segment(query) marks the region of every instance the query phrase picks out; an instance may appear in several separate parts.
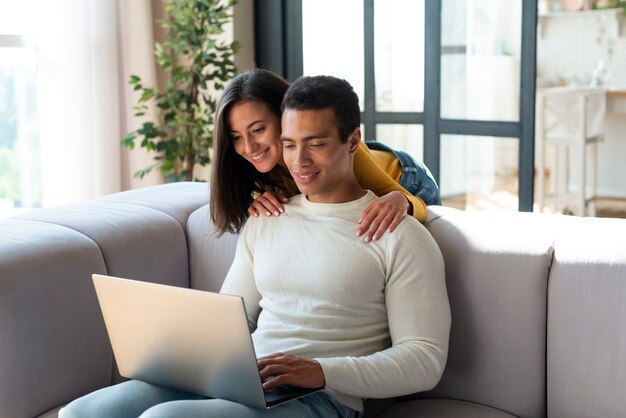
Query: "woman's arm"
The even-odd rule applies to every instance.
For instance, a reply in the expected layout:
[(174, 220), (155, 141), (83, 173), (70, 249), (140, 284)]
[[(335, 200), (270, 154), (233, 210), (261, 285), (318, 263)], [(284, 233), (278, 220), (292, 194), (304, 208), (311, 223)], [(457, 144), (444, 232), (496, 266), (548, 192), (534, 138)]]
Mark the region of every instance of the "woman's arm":
[[(354, 164), (355, 176), (362, 187), (373, 191), (379, 198), (370, 205), (363, 214), (357, 234), (359, 236), (365, 234), (364, 238), (367, 242), (371, 239), (378, 239), (386, 231), (392, 232), (395, 228), (404, 214), (410, 214), (423, 224), (426, 219), (426, 206), (421, 199), (411, 194), (406, 190), (383, 169), (376, 161), (373, 154), (362, 141), (355, 155)], [(399, 197), (401, 193), (404, 200)]]

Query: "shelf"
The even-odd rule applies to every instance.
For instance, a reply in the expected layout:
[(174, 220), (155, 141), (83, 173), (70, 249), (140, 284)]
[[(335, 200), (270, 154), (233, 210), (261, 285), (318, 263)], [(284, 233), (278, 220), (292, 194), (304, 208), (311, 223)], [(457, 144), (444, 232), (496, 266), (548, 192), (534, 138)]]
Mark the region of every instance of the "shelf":
[(573, 11), (556, 11), (550, 12), (543, 14), (538, 14), (539, 18), (549, 18), (570, 17), (597, 16), (603, 14), (613, 14), (618, 15), (622, 12), (622, 8), (609, 8), (605, 9), (596, 9)]
[(557, 11), (540, 14), (538, 15), (539, 35), (541, 39), (545, 38), (546, 27), (549, 21), (556, 17), (558, 19), (563, 18), (570, 18), (575, 17), (608, 19), (608, 24), (612, 26), (614, 35), (619, 37), (620, 31), (620, 22), (622, 14), (622, 8), (610, 8), (608, 9), (597, 9), (574, 11)]

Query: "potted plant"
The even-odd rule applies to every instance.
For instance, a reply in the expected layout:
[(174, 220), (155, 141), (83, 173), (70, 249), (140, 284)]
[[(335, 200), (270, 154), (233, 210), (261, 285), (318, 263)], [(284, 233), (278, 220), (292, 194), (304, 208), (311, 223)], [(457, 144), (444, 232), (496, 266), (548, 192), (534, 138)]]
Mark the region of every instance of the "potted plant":
[(600, 9), (607, 8), (617, 8), (622, 9), (622, 14), (626, 15), (626, 0), (597, 0), (594, 5), (595, 7)]
[(149, 102), (157, 106), (157, 121), (145, 121), (141, 127), (122, 138), (122, 145), (132, 150), (137, 142), (146, 150), (156, 152), (155, 163), (133, 174), (140, 178), (157, 168), (168, 182), (196, 180), (193, 173), (195, 164), (203, 166), (210, 162), (209, 151), (212, 145), (215, 106), (217, 98), (225, 83), (235, 75), (236, 69), (233, 58), (239, 47), (238, 42), (226, 43), (218, 36), (224, 32), (223, 28), (232, 18), (231, 12), (235, 0), (164, 0), (169, 19), (159, 20), (160, 25), (166, 29), (167, 34), (165, 42), (155, 44), (156, 62), (169, 77), (169, 81), (161, 88), (146, 86), (138, 75), (131, 75), (129, 82), (141, 95), (134, 109), (137, 117), (145, 116)]

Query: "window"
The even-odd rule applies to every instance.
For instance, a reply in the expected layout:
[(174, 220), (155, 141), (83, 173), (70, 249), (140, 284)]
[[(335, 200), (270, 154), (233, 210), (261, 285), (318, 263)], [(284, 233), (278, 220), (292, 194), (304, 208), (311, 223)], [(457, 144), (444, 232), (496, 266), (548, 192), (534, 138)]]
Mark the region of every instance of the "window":
[(120, 109), (122, 84), (118, 78), (122, 71), (120, 45), (126, 45), (117, 38), (121, 23), (118, 2), (67, 0), (58, 1), (32, 0), (17, 1), (0, 0), (0, 196), (1, 216), (40, 207), (49, 207), (85, 201), (121, 190), (120, 141), (123, 134)]
[[(361, 108), (363, 109), (364, 86), (363, 81), (363, 25), (354, 25), (347, 30), (346, 23), (347, 15), (356, 22), (361, 22), (363, 18), (363, 0), (343, 0), (339, 2), (332, 0), (303, 0), (302, 5), (302, 48), (304, 53), (303, 58), (303, 75), (310, 75), (330, 74), (348, 80), (361, 100)], [(330, 9), (335, 11), (331, 14), (327, 13)], [(323, 28), (319, 27), (323, 21)], [(336, 41), (341, 38), (341, 42)]]
[[(274, 70), (293, 79), (302, 74), (330, 74), (346, 78), (359, 94), (363, 114), (364, 138), (378, 140), (403, 150), (424, 161), (440, 184), (443, 198), (458, 199), (460, 195), (467, 202), (476, 200), (476, 193), (496, 193), (513, 175), (515, 186), (508, 188), (512, 195), (506, 206), (513, 202), (519, 210), (532, 211), (533, 198), (536, 0), (515, 0), (508, 2), (497, 0), (348, 0), (340, 2), (325, 0), (284, 0), (277, 2), (259, 0), (254, 4), (257, 10), (279, 5), (273, 21), (266, 16), (255, 21), (257, 34), (276, 34), (276, 26), (282, 27), (282, 37), (273, 38), (271, 43), (257, 45), (257, 65)], [(484, 168), (476, 168), (476, 162), (472, 162), (473, 149), (482, 149), (492, 158)], [(283, 53), (277, 60), (264, 51), (281, 44)], [(297, 58), (304, 63), (300, 73), (297, 63), (283, 64)], [(289, 41), (297, 38), (296, 33), (302, 34), (301, 46)], [(293, 18), (294, 10), (300, 12), (300, 18)]]
[(37, 102), (36, 53), (31, 43), (32, 29), (29, 25), (32, 20), (28, 18), (31, 2), (27, 1), (19, 2), (0, 0), (0, 185), (0, 218), (27, 209), (41, 207), (42, 197), (41, 164)]

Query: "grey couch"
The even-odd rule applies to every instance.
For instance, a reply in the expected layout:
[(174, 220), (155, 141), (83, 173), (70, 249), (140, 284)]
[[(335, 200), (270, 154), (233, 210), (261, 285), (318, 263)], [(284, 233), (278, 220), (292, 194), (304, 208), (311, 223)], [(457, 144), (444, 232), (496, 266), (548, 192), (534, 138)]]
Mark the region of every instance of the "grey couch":
[[(394, 399), (366, 401), (366, 417), (619, 417), (626, 415), (626, 221), (512, 213), (473, 213), (431, 206), (427, 226), (443, 251), (452, 315), (449, 359), (442, 379), (433, 391)], [(217, 239), (209, 234), (207, 184), (178, 183), (121, 193), (82, 204), (37, 211), (0, 221), (0, 418), (56, 417), (59, 406), (98, 388), (120, 382), (90, 277), (95, 272), (217, 292), (232, 260), (237, 236), (227, 235)]]

